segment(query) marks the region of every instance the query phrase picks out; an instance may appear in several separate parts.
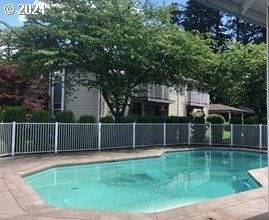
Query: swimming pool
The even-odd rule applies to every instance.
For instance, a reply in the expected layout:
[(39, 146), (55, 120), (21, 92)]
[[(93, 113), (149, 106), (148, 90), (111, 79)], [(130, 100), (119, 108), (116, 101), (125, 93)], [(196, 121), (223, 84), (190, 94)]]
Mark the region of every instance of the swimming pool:
[(248, 170), (267, 166), (267, 154), (242, 151), (214, 150), (195, 150), (193, 151), (186, 151), (165, 153), (162, 157), (112, 162), (81, 165), (56, 167), (49, 169), (24, 177), (27, 183), (32, 186), (35, 190), (44, 200), (48, 204), (56, 207), (60, 207), (78, 209), (87, 209), (138, 212), (156, 212), (199, 202), (260, 187), (258, 183), (248, 174)]

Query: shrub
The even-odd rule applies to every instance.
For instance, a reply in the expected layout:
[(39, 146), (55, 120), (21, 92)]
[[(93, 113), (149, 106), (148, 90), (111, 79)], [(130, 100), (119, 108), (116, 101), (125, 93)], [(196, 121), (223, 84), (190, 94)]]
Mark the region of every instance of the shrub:
[(131, 123), (135, 122), (135, 118), (131, 116), (127, 116), (122, 118), (117, 122), (122, 123)]
[(152, 123), (162, 123), (166, 122), (166, 117), (164, 116), (158, 116), (156, 117), (152, 117)]
[(210, 114), (209, 116), (208, 114), (207, 121), (208, 122), (214, 124), (224, 124), (225, 120), (223, 116), (216, 114)]
[(205, 119), (202, 115), (202, 117), (194, 117), (193, 122), (193, 123), (198, 124), (205, 124)]
[(80, 123), (96, 123), (95, 117), (90, 115), (84, 115), (80, 116), (80, 117), (78, 121)]
[(50, 121), (50, 115), (48, 111), (42, 110), (35, 110), (34, 112), (33, 110), (32, 118), (32, 122), (41, 123), (49, 123)]
[(267, 118), (266, 117), (262, 117), (261, 119), (261, 123), (264, 125), (268, 124), (267, 123)]
[(244, 120), (244, 124), (260, 124), (260, 120), (261, 121), (259, 116), (255, 115), (257, 116), (250, 116)]
[(100, 120), (101, 123), (114, 123), (115, 121), (113, 117), (111, 116), (104, 116), (106, 117), (102, 117)]
[(214, 124), (216, 124), (215, 125), (211, 131), (211, 134), (212, 142), (216, 144), (220, 142), (223, 139), (224, 127), (221, 125), (224, 124), (225, 120), (223, 116), (216, 114), (212, 114), (207, 117), (207, 122)]
[[(201, 144), (205, 142), (206, 132), (205, 119), (202, 115), (201, 117), (194, 117), (193, 122), (194, 123), (193, 128), (193, 133), (195, 141), (195, 143), (197, 143)], [(198, 124), (205, 124), (203, 125), (202, 126), (201, 128), (201, 125), (196, 125)]]
[(0, 108), (0, 122), (4, 121), (3, 120), (3, 111), (1, 107)]
[(3, 115), (3, 122), (14, 122), (12, 121), (19, 122), (25, 122), (26, 120), (26, 112), (24, 108), (16, 106), (11, 106), (13, 107), (8, 107), (4, 110)]
[(65, 112), (66, 111), (62, 111), (57, 113), (56, 114), (55, 121), (61, 123), (73, 123), (75, 122), (75, 118), (73, 112), (69, 111)]
[(136, 122), (139, 123), (152, 123), (152, 117), (148, 116), (141, 116), (137, 118)]
[(166, 121), (168, 123), (187, 123), (191, 122), (191, 119), (188, 117), (181, 117), (175, 116), (171, 116), (167, 118)]
[(229, 123), (232, 124), (242, 124), (242, 119), (238, 117), (234, 117), (232, 118), (231, 118)]

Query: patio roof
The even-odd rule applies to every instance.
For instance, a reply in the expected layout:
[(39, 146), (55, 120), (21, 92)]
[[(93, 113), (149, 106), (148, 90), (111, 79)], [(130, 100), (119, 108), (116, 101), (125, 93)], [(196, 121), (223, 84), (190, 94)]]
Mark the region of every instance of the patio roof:
[(248, 109), (242, 109), (229, 106), (221, 104), (210, 104), (209, 107), (209, 112), (212, 113), (225, 113), (242, 114), (253, 114), (253, 111)]
[(255, 23), (263, 27), (266, 27), (266, 10), (267, 0), (195, 0), (197, 1), (217, 9), (224, 11), (229, 12), (237, 16), (243, 17), (245, 19), (253, 23)]

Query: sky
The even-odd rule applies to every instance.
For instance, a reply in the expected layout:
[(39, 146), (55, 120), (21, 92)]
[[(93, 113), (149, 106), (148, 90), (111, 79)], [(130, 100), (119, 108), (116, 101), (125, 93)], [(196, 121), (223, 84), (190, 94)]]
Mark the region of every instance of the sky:
[[(23, 21), (23, 16), (19, 16), (18, 13), (19, 9), (18, 5), (21, 4), (32, 4), (36, 1), (34, 0), (0, 0), (0, 20), (5, 22), (10, 25), (15, 26), (19, 26), (23, 24), (22, 19)], [(181, 4), (185, 4), (187, 0), (152, 0), (157, 2), (155, 3), (163, 4), (163, 3), (167, 4), (171, 4), (172, 2), (176, 2)], [(4, 9), (6, 4), (12, 4), (15, 8), (15, 13), (11, 15), (9, 15), (5, 14)]]

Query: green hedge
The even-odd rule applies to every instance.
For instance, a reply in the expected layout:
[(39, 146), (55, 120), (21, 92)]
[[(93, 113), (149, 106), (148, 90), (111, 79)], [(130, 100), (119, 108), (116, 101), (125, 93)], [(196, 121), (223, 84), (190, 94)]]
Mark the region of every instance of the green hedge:
[(65, 112), (66, 111), (62, 111), (57, 113), (56, 114), (55, 121), (61, 123), (73, 123), (75, 122), (75, 118), (73, 112), (69, 111)]
[(208, 114), (207, 121), (208, 122), (212, 124), (224, 124), (225, 120), (223, 116), (216, 114), (210, 114), (209, 116)]
[(88, 115), (84, 115), (80, 116), (80, 117), (78, 121), (80, 123), (96, 123), (96, 120), (94, 116)]
[(4, 109), (0, 108), (0, 122), (4, 121), (3, 120), (3, 110)]
[(267, 118), (266, 117), (262, 117), (261, 120), (261, 124), (266, 125), (267, 123)]
[(3, 122), (14, 122), (12, 121), (19, 122), (26, 122), (26, 112), (24, 108), (16, 106), (10, 106), (12, 107), (8, 107), (4, 110), (3, 115)]
[(152, 123), (165, 123), (167, 118), (168, 117), (162, 116), (158, 116), (156, 117), (152, 117)]
[(141, 117), (137, 117), (136, 122), (139, 123), (152, 123), (152, 117), (148, 116), (139, 116)]
[(135, 122), (135, 118), (132, 116), (126, 116), (122, 118), (117, 122), (122, 123), (131, 123)]
[(193, 122), (195, 124), (205, 124), (205, 122), (206, 122), (204, 117), (194, 117)]
[(50, 121), (50, 115), (48, 111), (42, 110), (34, 110), (32, 116), (32, 122), (39, 123), (49, 123)]
[[(218, 143), (223, 139), (224, 127), (220, 125), (224, 124), (225, 120), (223, 116), (216, 114), (212, 114), (207, 117), (207, 122), (212, 124), (216, 124), (217, 125), (213, 127), (215, 128), (211, 130), (211, 134), (212, 142), (214, 143)], [(218, 126), (219, 125), (221, 126)]]
[(261, 122), (261, 121), (260, 117), (256, 115), (257, 116), (250, 116), (244, 120), (244, 124), (260, 124)]
[(166, 120), (167, 123), (189, 123), (191, 122), (191, 118), (187, 117), (172, 116), (169, 116)]
[(229, 122), (231, 124), (242, 124), (242, 119), (238, 117), (232, 117)]
[(106, 117), (102, 117), (100, 120), (101, 123), (114, 123), (115, 121), (113, 117), (111, 116), (104, 116)]

